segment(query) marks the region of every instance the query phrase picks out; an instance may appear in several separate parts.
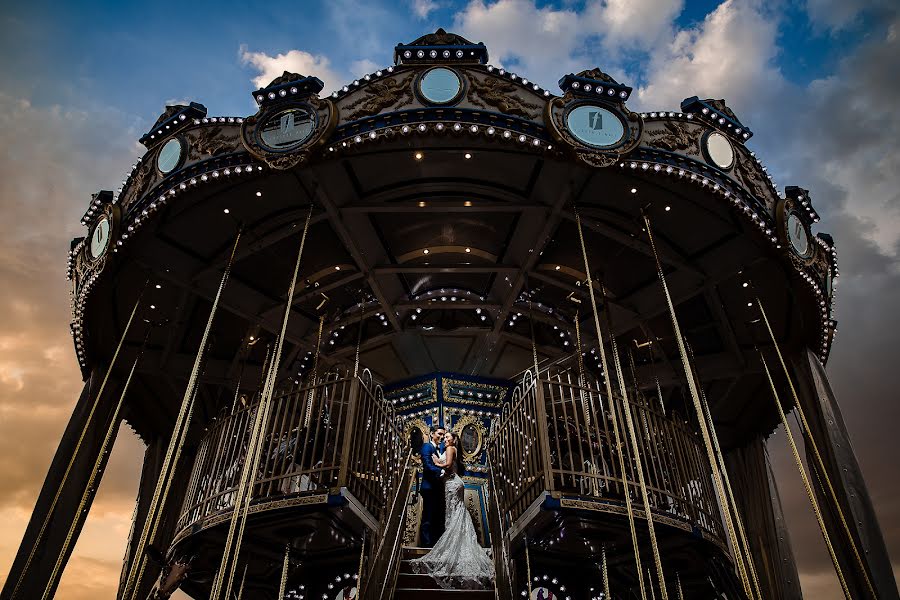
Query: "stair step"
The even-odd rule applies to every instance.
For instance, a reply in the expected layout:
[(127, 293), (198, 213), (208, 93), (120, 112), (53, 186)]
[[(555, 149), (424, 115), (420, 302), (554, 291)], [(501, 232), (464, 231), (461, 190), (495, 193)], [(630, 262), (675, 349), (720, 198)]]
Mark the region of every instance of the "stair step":
[(397, 589), (441, 589), (438, 584), (430, 575), (411, 573), (406, 572), (399, 575), (397, 585)]
[(417, 558), (426, 554), (431, 550), (431, 548), (419, 547), (403, 547), (402, 552), (402, 557), (404, 560), (413, 558)]
[(495, 597), (494, 590), (462, 590), (419, 588), (399, 588), (395, 590), (394, 600), (421, 600), (427, 593), (428, 600), (454, 600), (462, 598), (476, 600), (489, 600)]

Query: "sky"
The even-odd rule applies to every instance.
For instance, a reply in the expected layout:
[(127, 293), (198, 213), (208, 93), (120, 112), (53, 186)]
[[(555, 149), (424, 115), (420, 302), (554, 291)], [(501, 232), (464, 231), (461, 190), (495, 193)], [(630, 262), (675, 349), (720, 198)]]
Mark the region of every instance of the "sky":
[[(168, 103), (198, 101), (208, 106), (210, 116), (241, 116), (255, 113), (250, 93), (286, 70), (320, 77), (329, 91), (357, 76), (391, 64), (393, 47), (441, 27), (487, 45), (492, 64), (508, 68), (551, 90), (562, 75), (597, 66), (636, 89), (628, 105), (636, 111), (673, 110), (688, 96), (722, 98), (756, 134), (749, 144), (783, 190), (784, 185), (807, 187), (822, 219), (817, 229), (835, 235), (841, 272), (837, 290), (838, 337), (826, 369), (839, 401), (897, 572), (900, 561), (900, 479), (895, 461), (900, 407), (893, 377), (900, 360), (900, 145), (900, 5), (895, 1), (795, 0), (771, 1), (600, 0), (548, 2), (528, 0), (330, 0), (326, 2), (142, 3), (81, 1), (61, 5), (34, 0), (0, 5), (0, 291), (0, 540), (0, 582), (5, 579), (51, 459), (82, 386), (68, 330), (69, 302), (64, 262), (71, 238), (85, 234), (78, 222), (94, 191), (116, 188), (143, 149), (137, 142)], [(122, 428), (101, 487), (59, 589), (58, 598), (77, 600), (114, 597), (137, 488), (143, 445), (126, 425)], [(781, 431), (769, 442), (806, 598), (833, 600), (842, 596)]]

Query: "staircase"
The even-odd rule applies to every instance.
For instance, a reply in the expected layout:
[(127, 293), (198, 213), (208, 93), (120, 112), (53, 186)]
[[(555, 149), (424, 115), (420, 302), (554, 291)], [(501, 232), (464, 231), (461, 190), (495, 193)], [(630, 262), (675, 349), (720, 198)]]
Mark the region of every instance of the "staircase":
[(495, 596), (494, 589), (476, 590), (450, 589), (442, 589), (430, 575), (414, 573), (411, 568), (410, 560), (423, 555), (428, 552), (428, 548), (403, 547), (402, 552), (402, 560), (394, 596), (394, 600), (422, 600), (423, 594), (427, 594), (429, 600), (470, 600), (493, 600)]

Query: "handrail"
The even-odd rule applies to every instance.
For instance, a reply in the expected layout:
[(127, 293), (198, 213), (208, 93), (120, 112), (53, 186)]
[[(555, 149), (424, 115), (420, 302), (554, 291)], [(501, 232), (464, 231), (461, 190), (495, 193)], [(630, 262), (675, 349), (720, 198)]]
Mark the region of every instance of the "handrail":
[[(385, 596), (385, 592), (392, 594), (400, 564), (396, 559), (400, 556), (408, 506), (407, 498), (416, 476), (416, 469), (409, 469), (412, 455), (411, 451), (407, 453), (401, 473), (408, 476), (401, 476), (392, 501), (390, 510), (380, 525), (380, 541), (370, 561), (370, 567), (368, 571), (359, 597), (368, 600), (380, 600), (390, 596)], [(382, 552), (387, 546), (389, 538), (391, 551), (386, 557)], [(397, 509), (402, 503), (402, 508), (398, 518), (394, 518)]]
[[(398, 472), (404, 445), (393, 407), (385, 401), (381, 388), (366, 370), (357, 378), (347, 371), (323, 373), (316, 380), (288, 386), (273, 398), (259, 462), (253, 477), (252, 497), (254, 502), (309, 494), (336, 493), (345, 486), (376, 520), (380, 520), (398, 483)], [(177, 527), (180, 532), (233, 507), (240, 473), (247, 454), (251, 425), (259, 405), (257, 401), (225, 414), (210, 427), (199, 447)]]
[(622, 504), (626, 493), (637, 499), (640, 493), (630, 444), (620, 450), (626, 454), (626, 473), (620, 473), (619, 449), (614, 445), (612, 410), (617, 412), (619, 424), (624, 422), (624, 410), (630, 411), (638, 430), (638, 444), (643, 460), (645, 481), (653, 514), (674, 524), (699, 527), (707, 536), (722, 543), (725, 539), (700, 442), (695, 432), (685, 423), (657, 411), (639, 398), (628, 398), (624, 404), (617, 395), (611, 402), (597, 381), (590, 380), (582, 384), (570, 366), (555, 364), (541, 370), (538, 378), (527, 370), (492, 430), (487, 445), (501, 518), (511, 527), (543, 492), (596, 500), (599, 507)]
[(488, 489), (488, 495), (486, 506), (491, 543), (495, 575), (495, 600), (514, 600), (513, 586), (515, 579), (513, 571), (514, 564), (510, 557), (509, 539), (506, 532), (497, 494), (497, 488), (494, 481), (495, 475), (488, 455), (487, 464), (489, 474)]

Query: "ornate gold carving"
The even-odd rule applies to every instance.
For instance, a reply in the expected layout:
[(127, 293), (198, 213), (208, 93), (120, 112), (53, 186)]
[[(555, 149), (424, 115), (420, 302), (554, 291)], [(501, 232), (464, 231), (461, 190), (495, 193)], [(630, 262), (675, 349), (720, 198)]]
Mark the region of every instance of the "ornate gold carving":
[(472, 77), (469, 82), (468, 100), (475, 105), (486, 109), (489, 105), (497, 109), (504, 114), (520, 116), (529, 119), (535, 119), (539, 117), (540, 105), (529, 102), (517, 95), (523, 90), (519, 85), (491, 77), (487, 77), (482, 80)]
[(646, 131), (646, 138), (651, 146), (664, 150), (699, 155), (699, 149), (697, 145), (698, 136), (692, 134), (684, 124), (679, 122), (663, 121), (662, 124), (665, 129), (655, 129)]
[(155, 179), (156, 173), (154, 166), (155, 161), (158, 151), (151, 156), (147, 156), (143, 159), (128, 186), (125, 197), (119, 199), (124, 212), (128, 211), (133, 203), (140, 198), (149, 187), (150, 180)]
[(442, 28), (438, 28), (435, 32), (422, 36), (409, 44), (411, 46), (438, 46), (445, 45), (464, 46), (473, 45), (472, 42), (456, 34), (447, 32)]
[[(430, 433), (430, 427), (420, 418), (415, 418), (406, 422), (403, 432), (404, 440), (409, 441), (411, 432), (415, 428), (419, 429), (422, 434), (424, 443), (425, 442), (429, 441)], [(421, 456), (417, 453), (412, 454), (412, 460), (417, 466), (422, 464)]]
[[(563, 497), (560, 500), (561, 507), (623, 515), (627, 514), (625, 507), (615, 504)], [(690, 524), (684, 521), (659, 514), (654, 510), (653, 515), (654, 522), (661, 523), (689, 532), (693, 529)], [(640, 518), (646, 518), (646, 514), (642, 509), (634, 508), (633, 511), (634, 516)]]
[(202, 158), (216, 156), (241, 149), (238, 126), (225, 127), (219, 126), (213, 127), (199, 127), (186, 132), (185, 137), (189, 143), (189, 154), (191, 160), (198, 160)]
[[(460, 449), (462, 453), (463, 460), (467, 463), (472, 462), (477, 462), (484, 448), (484, 444), (487, 434), (481, 418), (471, 415), (462, 415), (456, 422), (452, 428), (453, 432), (460, 436)], [(476, 428), (478, 441), (476, 447), (473, 452), (468, 452), (462, 445), (462, 433), (465, 427), (472, 425)]]
[(403, 546), (417, 546), (418, 542), (420, 526), (420, 518), (422, 502), (421, 496), (415, 495), (415, 491), (411, 491), (409, 499), (407, 500), (408, 504), (414, 496), (416, 500), (415, 504), (410, 504), (407, 513), (406, 521), (404, 526), (403, 537)]
[[(506, 393), (506, 388), (500, 386), (478, 382), (470, 382), (468, 381), (442, 378), (442, 386), (443, 398), (445, 402), (453, 402), (476, 406), (496, 407), (505, 399)], [(485, 401), (467, 397), (468, 396), (454, 396), (449, 389), (451, 385), (484, 390), (491, 393), (495, 393), (499, 395), (498, 400)]]
[(544, 122), (548, 130), (558, 142), (578, 159), (589, 166), (597, 168), (611, 166), (617, 163), (620, 158), (635, 148), (640, 144), (643, 127), (643, 121), (638, 114), (630, 111), (621, 103), (610, 104), (606, 101), (598, 98), (595, 102), (608, 110), (620, 113), (624, 120), (625, 137), (622, 144), (611, 149), (593, 148), (586, 145), (571, 135), (565, 122), (565, 117), (569, 108), (574, 102), (583, 103), (570, 92), (561, 98), (555, 98), (546, 104), (544, 111)]
[[(316, 494), (300, 496), (267, 502), (261, 501), (249, 508), (248, 515), (297, 506), (307, 506), (321, 504), (327, 504), (329, 494)], [(174, 546), (179, 542), (190, 535), (208, 529), (231, 519), (234, 508), (233, 504), (226, 507), (219, 513), (188, 524), (175, 536), (171, 545)]]
[[(255, 132), (260, 123), (261, 117), (275, 114), (271, 112), (265, 112), (261, 109), (257, 114), (246, 118), (241, 128), (241, 141), (248, 152), (255, 157), (264, 162), (270, 167), (277, 170), (286, 170), (307, 162), (315, 149), (326, 141), (337, 124), (338, 112), (335, 106), (330, 99), (320, 99), (315, 95), (311, 95), (302, 102), (316, 110), (318, 118), (316, 129), (310, 137), (300, 146), (284, 152), (272, 152), (261, 146), (255, 139)], [(296, 104), (282, 106), (276, 110), (286, 110)]]
[(751, 163), (750, 159), (740, 152), (735, 163), (734, 171), (742, 184), (751, 194), (764, 202), (768, 204), (768, 200), (770, 196), (769, 192), (761, 176)]
[[(479, 501), (481, 493), (481, 490), (466, 488), (464, 495), (464, 504), (472, 520), (478, 535), (479, 542), (482, 546), (486, 545), (486, 537), (484, 529), (484, 522), (482, 516), (481, 505)], [(483, 485), (482, 481), (478, 485), (480, 489)]]
[(343, 107), (348, 110), (358, 108), (346, 117), (349, 122), (367, 116), (375, 115), (388, 108), (399, 108), (411, 104), (414, 98), (411, 84), (416, 72), (411, 72), (401, 79), (394, 78), (373, 82), (365, 86), (361, 91), (366, 95)]

